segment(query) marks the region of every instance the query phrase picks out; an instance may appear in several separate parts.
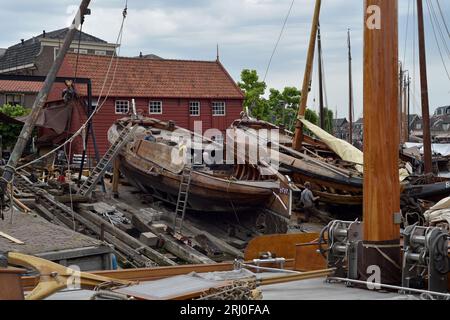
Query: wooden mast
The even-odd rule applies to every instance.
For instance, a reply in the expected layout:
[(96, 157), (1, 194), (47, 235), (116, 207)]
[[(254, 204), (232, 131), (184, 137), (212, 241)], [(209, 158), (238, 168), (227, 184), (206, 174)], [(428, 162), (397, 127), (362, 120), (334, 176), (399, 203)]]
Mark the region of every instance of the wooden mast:
[(350, 29), (348, 29), (348, 55), (349, 77), (349, 133), (348, 142), (353, 145), (353, 106), (354, 108), (353, 99), (353, 91), (352, 70), (352, 63), (351, 44), (351, 40)]
[(427, 77), (426, 54), (425, 42), (424, 27), (423, 5), (422, 0), (417, 0), (418, 26), (419, 45), (420, 65), (421, 93), (422, 106), (423, 128), (424, 159), (424, 173), (427, 174), (432, 173), (432, 156), (431, 143), (430, 120), (429, 108), (428, 85)]
[(408, 116), (407, 141), (411, 140), (410, 139), (410, 131), (411, 133), (410, 126), (410, 117), (411, 113), (410, 106), (411, 106), (410, 95), (411, 88), (410, 87), (411, 83), (411, 79), (408, 72), (407, 81), (407, 110)]
[(403, 140), (403, 129), (404, 123), (403, 102), (403, 66), (401, 62), (400, 63), (398, 80), (399, 92), (398, 108), (399, 116), (399, 128), (400, 132), (399, 139), (399, 145), (402, 145), (404, 141)]
[(83, 0), (80, 5), (78, 13), (69, 28), (59, 52), (50, 69), (44, 83), (33, 104), (31, 112), (26, 121), (19, 136), (16, 144), (12, 152), (7, 165), (4, 170), (2, 178), (0, 180), (0, 188), (2, 193), (4, 192), (7, 184), (13, 181), (17, 164), (31, 136), (41, 111), (47, 101), (48, 94), (49, 94), (65, 56), (69, 49), (75, 36), (78, 31), (77, 29), (83, 20), (85, 15), (89, 13), (88, 7), (90, 3), (90, 0)]
[(409, 125), (409, 120), (408, 105), (407, 86), (408, 86), (407, 79), (407, 75), (405, 70), (403, 80), (403, 112), (404, 116), (403, 131), (403, 141), (404, 143), (408, 142), (409, 138), (408, 139)]
[[(303, 117), (305, 115), (308, 98), (310, 83), (311, 83), (313, 63), (314, 61), (315, 46), (317, 34), (319, 20), (321, 5), (321, 0), (316, 0), (314, 15), (312, 25), (309, 45), (307, 58), (301, 94), (301, 97), (298, 115), (299, 117)], [(303, 133), (303, 127), (301, 122), (297, 119), (294, 138), (293, 141), (293, 148), (298, 151), (300, 151), (302, 147)]]
[(398, 0), (365, 0), (364, 56), (364, 207), (364, 242), (361, 249), (363, 257), (359, 263), (359, 273), (369, 277), (369, 267), (378, 266), (381, 270), (381, 283), (397, 283), (401, 272), (397, 267), (401, 264), (400, 259), (400, 226), (395, 220), (400, 212), (400, 188), (398, 163), (399, 159), (398, 144), (400, 134), (398, 116), (399, 97), (398, 72)]
[(325, 122), (324, 105), (324, 101), (323, 80), (323, 75), (322, 54), (322, 45), (321, 40), (320, 21), (318, 24), (318, 32), (317, 36), (318, 48), (318, 61), (319, 83), (319, 94), (320, 116), (320, 125), (322, 129), (325, 129)]

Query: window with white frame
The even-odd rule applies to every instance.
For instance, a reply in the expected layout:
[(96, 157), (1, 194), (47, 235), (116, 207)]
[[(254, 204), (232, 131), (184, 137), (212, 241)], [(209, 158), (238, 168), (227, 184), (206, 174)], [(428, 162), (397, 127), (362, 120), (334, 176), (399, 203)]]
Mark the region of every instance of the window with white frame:
[(149, 104), (149, 114), (162, 114), (162, 101), (150, 101)]
[(102, 56), (106, 55), (106, 51), (104, 50), (95, 50), (95, 55), (104, 55)]
[(191, 116), (200, 116), (200, 102), (196, 101), (191, 101), (189, 104), (189, 111)]
[(88, 54), (88, 50), (86, 49), (80, 49), (76, 48), (72, 50), (74, 51), (72, 52), (77, 53), (84, 54)]
[(5, 96), (5, 100), (6, 104), (13, 106), (22, 105), (23, 96), (20, 94), (6, 94)]
[(129, 112), (129, 101), (127, 100), (116, 100), (115, 103), (115, 113), (118, 114), (125, 114)]
[(225, 102), (213, 102), (212, 105), (212, 112), (213, 116), (225, 116), (226, 112), (226, 106)]

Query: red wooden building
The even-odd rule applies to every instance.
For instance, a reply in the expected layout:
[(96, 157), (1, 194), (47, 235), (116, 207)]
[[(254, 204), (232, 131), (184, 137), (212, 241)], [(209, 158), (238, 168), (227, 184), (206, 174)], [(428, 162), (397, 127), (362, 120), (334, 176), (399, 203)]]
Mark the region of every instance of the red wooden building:
[[(94, 118), (93, 123), (96, 139), (101, 155), (108, 149), (107, 132), (113, 122), (130, 113), (132, 106), (132, 98), (136, 103), (136, 109), (143, 115), (167, 121), (172, 120), (179, 126), (192, 130), (194, 129), (194, 121), (202, 121), (203, 131), (213, 128), (223, 131), (235, 120), (239, 117), (243, 109), (244, 95), (224, 67), (219, 61), (194, 61), (120, 57), (114, 60), (109, 76), (102, 93), (102, 87), (105, 80), (111, 57), (95, 55), (79, 55), (77, 63), (77, 54), (68, 54), (59, 74), (60, 77), (74, 77), (76, 72), (77, 77), (91, 79), (93, 102), (96, 103), (99, 97), (106, 100), (98, 114)], [(85, 113), (77, 111), (73, 113), (70, 132), (75, 132), (86, 120)], [(49, 100), (60, 99), (62, 87), (56, 84)], [(81, 153), (83, 146), (80, 138), (72, 146), (72, 153)], [(83, 96), (87, 94), (85, 85), (76, 85), (77, 93)], [(92, 154), (92, 144), (89, 143), (89, 153)], [(111, 80), (117, 64), (114, 81)]]

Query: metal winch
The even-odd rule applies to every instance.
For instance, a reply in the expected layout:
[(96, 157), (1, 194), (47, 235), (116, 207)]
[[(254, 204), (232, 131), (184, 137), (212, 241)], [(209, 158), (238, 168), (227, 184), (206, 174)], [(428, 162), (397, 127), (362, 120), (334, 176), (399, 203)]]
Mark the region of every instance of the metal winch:
[[(363, 223), (359, 221), (341, 221), (337, 220), (331, 222), (322, 230), (319, 241), (320, 243), (320, 252), (327, 260), (328, 268), (336, 268), (335, 275), (337, 277), (347, 277), (350, 279), (357, 279), (357, 248), (358, 242), (362, 241), (363, 231)], [(328, 248), (324, 249), (322, 245), (327, 242)]]
[(403, 287), (419, 289), (426, 289), (427, 287), (429, 291), (435, 292), (448, 293), (448, 277), (449, 269), (448, 246), (449, 234), (442, 229), (434, 227), (423, 227), (414, 225), (408, 227), (403, 231), (404, 241), (403, 269), (402, 272), (402, 283)]

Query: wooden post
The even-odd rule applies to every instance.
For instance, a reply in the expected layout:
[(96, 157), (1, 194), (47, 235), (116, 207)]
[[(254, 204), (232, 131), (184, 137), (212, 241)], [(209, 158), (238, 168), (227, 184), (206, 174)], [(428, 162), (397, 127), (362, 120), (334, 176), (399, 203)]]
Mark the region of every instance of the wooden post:
[[(301, 117), (305, 115), (308, 98), (309, 90), (312, 77), (312, 71), (314, 59), (315, 47), (320, 13), (321, 5), (321, 0), (316, 0), (314, 15), (312, 25), (309, 45), (307, 58), (305, 71), (304, 76), (299, 109), (298, 116)], [(300, 151), (302, 147), (303, 133), (303, 127), (301, 122), (297, 119), (294, 138), (293, 143), (293, 148), (298, 151)]]
[(400, 190), (398, 162), (399, 158), (398, 145), (399, 138), (398, 101), (399, 97), (398, 72), (398, 0), (365, 0), (364, 59), (364, 209), (364, 242), (362, 246), (363, 258), (358, 261), (360, 275), (371, 276), (369, 267), (374, 266), (379, 267), (381, 272), (381, 282), (386, 283), (396, 283), (400, 280), (401, 270), (396, 269), (400, 264), (400, 225), (394, 221), (400, 212)]
[(424, 173), (427, 174), (432, 173), (432, 156), (431, 143), (430, 120), (429, 108), (428, 87), (427, 76), (426, 55), (424, 27), (423, 6), (422, 0), (417, 0), (418, 27), (419, 45), (420, 67), (421, 89), (422, 110), (423, 124), (423, 133), (424, 155)]
[(119, 199), (119, 193), (118, 191), (120, 179), (120, 161), (119, 157), (117, 157), (114, 159), (113, 166), (113, 178), (112, 189), (113, 197), (117, 199), (118, 197)]

